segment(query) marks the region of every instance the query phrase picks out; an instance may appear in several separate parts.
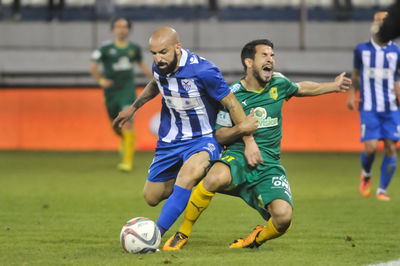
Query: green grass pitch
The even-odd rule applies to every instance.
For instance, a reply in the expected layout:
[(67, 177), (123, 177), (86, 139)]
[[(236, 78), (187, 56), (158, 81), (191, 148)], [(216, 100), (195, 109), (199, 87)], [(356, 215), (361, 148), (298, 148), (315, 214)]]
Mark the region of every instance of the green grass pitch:
[[(245, 237), (257, 224), (264, 223), (259, 214), (239, 199), (218, 194), (195, 226), (190, 240), (183, 250), (175, 252), (162, 252), (141, 255), (124, 253), (119, 242), (119, 234), (123, 223), (133, 217), (144, 216), (156, 221), (162, 206), (152, 207), (147, 206), (142, 196), (142, 189), (153, 153), (137, 152), (136, 170), (128, 174), (118, 172), (115, 168), (119, 156), (114, 152), (49, 152), (27, 151), (0, 151), (0, 265), (235, 265), (361, 265), (400, 259), (400, 193), (399, 170), (395, 175), (389, 190), (390, 202), (379, 202), (373, 197), (367, 199), (360, 196), (358, 191), (359, 179), (359, 153), (282, 153), (282, 162), (287, 171), (295, 204), (292, 230), (282, 237), (268, 242), (256, 250), (241, 249), (230, 250), (227, 245), (237, 237)], [(379, 170), (382, 157), (378, 156), (374, 165), (372, 186), (374, 193), (379, 181)], [(162, 245), (181, 223), (181, 218), (162, 239)]]

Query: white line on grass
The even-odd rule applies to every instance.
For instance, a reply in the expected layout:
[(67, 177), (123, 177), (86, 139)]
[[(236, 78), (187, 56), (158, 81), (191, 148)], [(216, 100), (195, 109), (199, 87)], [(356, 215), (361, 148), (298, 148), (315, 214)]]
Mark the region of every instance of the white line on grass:
[(372, 264), (366, 266), (400, 266), (400, 259), (397, 259), (399, 260), (385, 262), (377, 264)]

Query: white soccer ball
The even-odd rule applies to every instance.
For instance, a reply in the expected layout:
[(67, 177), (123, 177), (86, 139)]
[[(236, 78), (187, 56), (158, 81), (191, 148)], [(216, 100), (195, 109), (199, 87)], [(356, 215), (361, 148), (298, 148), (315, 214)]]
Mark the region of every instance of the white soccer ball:
[(158, 248), (161, 241), (161, 234), (156, 224), (151, 220), (147, 218), (143, 217), (137, 217), (128, 221), (122, 228), (120, 235), (120, 240), (123, 248), (126, 252), (131, 253), (149, 253), (157, 251)]

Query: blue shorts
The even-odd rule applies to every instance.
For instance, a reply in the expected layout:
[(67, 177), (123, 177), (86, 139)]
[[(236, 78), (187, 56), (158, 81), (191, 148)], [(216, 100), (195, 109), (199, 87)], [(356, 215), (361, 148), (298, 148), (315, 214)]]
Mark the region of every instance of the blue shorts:
[(397, 141), (400, 139), (400, 111), (386, 112), (360, 111), (361, 129), (361, 142), (369, 140), (376, 140), (389, 139)]
[(202, 137), (194, 139), (183, 141), (174, 144), (158, 141), (155, 152), (155, 156), (149, 170), (147, 179), (152, 182), (164, 182), (171, 179), (175, 179), (183, 163), (194, 154), (203, 151), (208, 151), (211, 160), (219, 159), (223, 147), (212, 137)]

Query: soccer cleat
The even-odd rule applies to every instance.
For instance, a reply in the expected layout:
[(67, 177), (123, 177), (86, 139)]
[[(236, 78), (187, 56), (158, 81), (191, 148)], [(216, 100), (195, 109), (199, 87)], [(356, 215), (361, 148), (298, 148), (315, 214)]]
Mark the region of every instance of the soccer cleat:
[(188, 236), (180, 232), (177, 232), (167, 240), (163, 247), (163, 250), (167, 250), (171, 251), (174, 250), (178, 250), (182, 248), (187, 242), (188, 240)]
[(128, 172), (132, 171), (132, 164), (122, 162), (117, 165), (117, 169), (121, 171)]
[(381, 201), (390, 201), (390, 198), (384, 193), (378, 193), (377, 195), (376, 193), (376, 198)]
[(241, 238), (236, 240), (232, 243), (230, 244), (229, 248), (256, 248), (260, 246), (262, 244), (257, 243), (256, 240), (255, 240), (259, 233), (263, 230), (265, 226), (261, 225), (258, 225), (250, 234), (249, 236), (245, 238)]
[(371, 182), (371, 178), (370, 177), (366, 179), (364, 175), (362, 174), (361, 173), (360, 188), (360, 192), (363, 197), (370, 197), (371, 193), (371, 189), (370, 186)]

